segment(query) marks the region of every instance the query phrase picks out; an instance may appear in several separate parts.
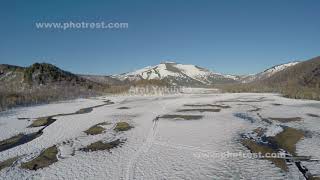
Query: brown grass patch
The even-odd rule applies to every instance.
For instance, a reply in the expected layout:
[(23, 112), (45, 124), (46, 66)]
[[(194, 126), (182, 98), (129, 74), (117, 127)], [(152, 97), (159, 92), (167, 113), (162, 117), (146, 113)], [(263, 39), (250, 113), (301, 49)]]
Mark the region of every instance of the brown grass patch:
[(86, 147), (81, 149), (81, 150), (86, 152), (95, 151), (109, 150), (118, 146), (124, 143), (124, 141), (122, 141), (119, 139), (117, 139), (117, 140), (106, 143), (101, 141), (96, 142), (91, 144)]
[(287, 151), (293, 155), (296, 155), (296, 143), (304, 137), (304, 132), (300, 130), (295, 129), (290, 127), (287, 127), (280, 133), (276, 135), (273, 139), (277, 144), (279, 147)]
[(314, 176), (310, 175), (312, 176), (308, 177), (308, 180), (320, 180), (320, 176)]
[(303, 119), (300, 117), (296, 117), (282, 118), (272, 118), (270, 117), (269, 119), (281, 122), (281, 123), (285, 123), (292, 122), (300, 121)]
[(168, 119), (183, 120), (199, 120), (204, 117), (200, 115), (162, 115), (164, 116), (160, 116), (159, 118)]
[(222, 110), (220, 109), (179, 109), (181, 110), (177, 110), (177, 112), (219, 112)]
[(0, 171), (5, 168), (12, 166), (12, 164), (20, 157), (14, 157), (9, 159), (8, 159), (2, 162), (0, 162)]
[(118, 107), (120, 108), (116, 108), (119, 109), (131, 109), (128, 107)]
[(33, 121), (31, 125), (29, 126), (30, 128), (35, 127), (48, 126), (56, 121), (56, 119), (54, 119), (51, 117), (41, 117)]
[(126, 122), (119, 122), (115, 125), (117, 126), (113, 129), (116, 131), (126, 131), (132, 129), (130, 128), (134, 128), (131, 126)]
[(83, 108), (75, 112), (74, 114), (83, 114), (92, 112), (93, 108), (89, 107), (90, 108)]
[(31, 161), (24, 163), (21, 164), (21, 168), (25, 169), (34, 170), (35, 170), (47, 167), (54, 163), (58, 161), (57, 156), (58, 150), (56, 146), (53, 146), (46, 149), (36, 158)]
[(84, 132), (88, 135), (93, 135), (102, 134), (105, 130), (106, 129), (100, 126), (95, 125), (91, 127), (87, 130), (85, 131)]
[(223, 105), (209, 104), (186, 104), (183, 106), (196, 107), (209, 107), (207, 106), (211, 107), (215, 107), (223, 109), (231, 108), (231, 107), (227, 105)]
[[(241, 141), (243, 145), (249, 149), (252, 153), (261, 153), (261, 155), (266, 155), (268, 153), (278, 153), (270, 147), (263, 145), (259, 144), (256, 142), (252, 140), (248, 139), (244, 139)], [(287, 172), (288, 170), (287, 164), (286, 163), (284, 159), (268, 158), (264, 158), (270, 161), (278, 167), (282, 169), (282, 170)]]

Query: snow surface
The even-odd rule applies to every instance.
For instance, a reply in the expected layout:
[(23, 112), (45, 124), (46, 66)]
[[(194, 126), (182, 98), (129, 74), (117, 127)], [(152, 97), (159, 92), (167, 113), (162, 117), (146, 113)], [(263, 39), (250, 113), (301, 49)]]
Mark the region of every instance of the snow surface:
[[(317, 114), (319, 110), (319, 102), (313, 101), (287, 99), (274, 94), (254, 94), (250, 93), (236, 94), (217, 94), (199, 89), (187, 94), (182, 94), (162, 96), (121, 96), (103, 97), (95, 99), (82, 99), (68, 102), (16, 109), (8, 113), (3, 113), (0, 118), (0, 138), (5, 139), (20, 132), (25, 132), (30, 121), (17, 120), (17, 117), (36, 117), (62, 113), (73, 112), (81, 108), (99, 104), (106, 99), (112, 100), (115, 104), (95, 108), (91, 113), (57, 117), (57, 121), (52, 124), (45, 129), (43, 135), (28, 143), (0, 152), (0, 162), (9, 158), (17, 156), (22, 156), (13, 166), (0, 171), (0, 179), (298, 179), (302, 177), (295, 166), (290, 166), (288, 173), (283, 172), (269, 161), (239, 157), (214, 157), (202, 156), (212, 153), (238, 152), (249, 153), (248, 149), (242, 146), (239, 141), (240, 134), (245, 133), (259, 126), (266, 126), (263, 122), (252, 123), (234, 116), (234, 113), (247, 112), (248, 116), (258, 119), (254, 113), (248, 113), (254, 107), (261, 107), (261, 117), (291, 117), (298, 116), (303, 118), (302, 122), (287, 123), (283, 125), (309, 130), (314, 136), (310, 138), (306, 138), (298, 143), (297, 150), (299, 155), (308, 155), (320, 157), (318, 149), (319, 145), (320, 123), (319, 119), (306, 116), (306, 112)], [(156, 117), (167, 114), (180, 114), (175, 110), (187, 108), (183, 104), (213, 104), (211, 103), (229, 105), (230, 109), (221, 109), (221, 112), (187, 112), (182, 114), (197, 115), (203, 115), (202, 119), (189, 121), (161, 119), (154, 121)], [(59, 161), (46, 168), (35, 171), (21, 170), (20, 164), (37, 156), (44, 149), (57, 144), (59, 151)], [(119, 138), (127, 140), (122, 146), (109, 151), (84, 152), (79, 149), (98, 140), (111, 141)], [(100, 122), (108, 122), (112, 124), (106, 126), (106, 133), (94, 136), (86, 135), (83, 131)], [(125, 121), (135, 127), (127, 132), (117, 133), (112, 130), (115, 124), (120, 121)], [(315, 173), (320, 173), (319, 165), (314, 162), (305, 165)], [(271, 136), (280, 132), (278, 123), (266, 133)], [(284, 104), (281, 106), (273, 106), (274, 102)], [(131, 109), (117, 109), (125, 106)], [(261, 100), (261, 102), (252, 102), (252, 100)]]
[(265, 133), (266, 137), (275, 136), (279, 133), (280, 133), (284, 130), (283, 129), (281, 126), (277, 125), (272, 125), (274, 126), (269, 127)]
[(200, 69), (197, 67), (193, 65), (177, 64), (174, 66), (179, 69), (185, 74), (190, 77), (195, 78), (198, 76), (204, 76), (209, 74), (211, 73), (207, 70)]

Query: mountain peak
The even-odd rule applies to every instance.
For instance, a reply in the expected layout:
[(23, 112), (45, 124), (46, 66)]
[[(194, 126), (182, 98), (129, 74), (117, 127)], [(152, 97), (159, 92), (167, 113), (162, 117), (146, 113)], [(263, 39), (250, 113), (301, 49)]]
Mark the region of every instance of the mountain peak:
[(171, 61), (164, 61), (157, 65), (144, 67), (144, 68), (131, 72), (118, 75), (117, 78), (121, 80), (128, 80), (132, 81), (139, 80), (150, 80), (155, 79), (168, 81), (173, 84), (180, 85), (187, 85), (191, 84), (202, 85), (210, 85), (217, 82), (217, 81), (221, 82), (226, 81), (230, 82), (235, 80), (234, 79), (224, 75), (212, 72), (205, 68), (190, 64), (182, 64)]

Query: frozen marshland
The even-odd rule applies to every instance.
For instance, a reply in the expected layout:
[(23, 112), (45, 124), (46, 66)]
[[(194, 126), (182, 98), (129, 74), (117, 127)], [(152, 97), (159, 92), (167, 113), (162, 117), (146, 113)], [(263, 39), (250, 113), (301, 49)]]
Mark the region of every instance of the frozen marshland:
[[(250, 153), (249, 149), (241, 143), (244, 137), (258, 141), (257, 135), (251, 132), (258, 128), (264, 129), (262, 137), (273, 137), (282, 132), (285, 127), (293, 128), (306, 133), (296, 144), (296, 156), (311, 156), (313, 160), (300, 162), (314, 175), (320, 174), (320, 163), (316, 160), (320, 158), (320, 103), (315, 101), (287, 99), (275, 94), (256, 94), (252, 93), (232, 94), (225, 94), (213, 93), (209, 91), (200, 93), (195, 91), (186, 94), (157, 96), (113, 96), (78, 100), (11, 110), (0, 114), (0, 140), (3, 145), (7, 140), (20, 134), (30, 134), (42, 131), (35, 138), (29, 141), (23, 141), (19, 144), (8, 148), (2, 148), (0, 152), (0, 163), (14, 157), (14, 161), (0, 170), (0, 179), (305, 179), (294, 162), (286, 162), (287, 170), (281, 169), (270, 160), (237, 156), (231, 157), (222, 155), (229, 153)], [(57, 160), (43, 168), (35, 169), (22, 168), (22, 165), (35, 159), (46, 149), (55, 146), (57, 150)], [(83, 150), (94, 142), (113, 142), (117, 141), (122, 142), (117, 146), (104, 150)], [(38, 117), (54, 116), (55, 121), (49, 125), (36, 127), (30, 126)], [(95, 125), (103, 128), (103, 132), (94, 135), (84, 132)], [(115, 130), (118, 122), (126, 122), (133, 128), (122, 131)], [(94, 107), (90, 110), (76, 113), (79, 109)]]

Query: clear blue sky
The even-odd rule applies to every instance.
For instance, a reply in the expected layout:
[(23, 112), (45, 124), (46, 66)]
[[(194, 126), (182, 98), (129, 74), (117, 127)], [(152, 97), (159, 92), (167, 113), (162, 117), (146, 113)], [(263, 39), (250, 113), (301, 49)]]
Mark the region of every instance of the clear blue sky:
[[(0, 63), (12, 64), (26, 66), (36, 62), (48, 62), (75, 73), (110, 74), (130, 71), (148, 65), (157, 64), (164, 60), (170, 60), (182, 63), (196, 64), (223, 73), (241, 74), (254, 73), (273, 65), (295, 60), (301, 60), (311, 58), (320, 55), (320, 0), (207, 0), (196, 0), (192, 1), (176, 0), (147, 1), (141, 0), (88, 1), (80, 0), (27, 0), (0, 0), (0, 11), (1, 25), (0, 32)], [(50, 22), (86, 21), (91, 22), (103, 21), (108, 22), (129, 22), (129, 29), (121, 30), (69, 30), (65, 31), (36, 29), (34, 23), (41, 22)]]

